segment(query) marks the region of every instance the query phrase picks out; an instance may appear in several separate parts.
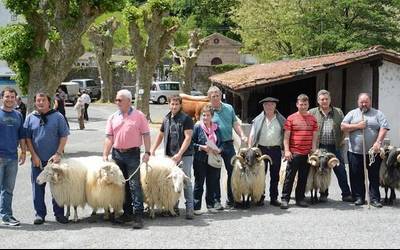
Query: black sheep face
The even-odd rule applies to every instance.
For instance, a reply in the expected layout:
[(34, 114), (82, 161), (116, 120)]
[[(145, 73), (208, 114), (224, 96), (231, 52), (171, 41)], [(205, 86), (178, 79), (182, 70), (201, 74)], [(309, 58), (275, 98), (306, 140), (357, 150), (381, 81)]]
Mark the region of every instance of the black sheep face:
[(387, 151), (389, 152), (385, 152), (385, 156), (387, 157), (386, 163), (389, 168), (393, 167), (394, 168), (400, 168), (400, 149), (394, 147), (390, 150)]

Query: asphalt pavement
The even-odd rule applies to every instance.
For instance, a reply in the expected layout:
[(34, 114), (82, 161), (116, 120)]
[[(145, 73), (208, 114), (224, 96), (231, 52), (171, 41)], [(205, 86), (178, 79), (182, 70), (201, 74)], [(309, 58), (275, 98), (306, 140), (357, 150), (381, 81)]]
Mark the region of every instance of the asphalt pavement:
[[(63, 225), (57, 223), (52, 213), (49, 187), (46, 196), (48, 213), (45, 225), (33, 226), (34, 215), (30, 177), (30, 165), (26, 164), (19, 169), (14, 196), (14, 214), (21, 222), (21, 226), (15, 228), (0, 226), (0, 248), (143, 248), (322, 248), (398, 248), (400, 244), (400, 204), (380, 209), (354, 206), (340, 201), (341, 196), (336, 177), (333, 176), (328, 203), (315, 205), (308, 208), (298, 208), (291, 202), (289, 210), (282, 210), (268, 205), (246, 210), (230, 210), (213, 214), (208, 212), (203, 208), (205, 213), (191, 221), (185, 220), (184, 211), (184, 199), (180, 204), (181, 216), (176, 218), (157, 217), (153, 220), (146, 218), (144, 230), (133, 230), (129, 223), (123, 226), (115, 225), (105, 221), (89, 224), (88, 218), (91, 212), (90, 208), (79, 209), (80, 222)], [(116, 110), (114, 105), (104, 105), (94, 104), (89, 107), (90, 122), (86, 124), (86, 130), (79, 130), (75, 113), (70, 107), (67, 111), (71, 127), (71, 133), (66, 150), (66, 157), (77, 157), (95, 155), (101, 155), (104, 138), (105, 123), (108, 117)], [(167, 105), (151, 105), (152, 120), (160, 121), (166, 112)], [(156, 136), (159, 125), (152, 125), (152, 139)], [(223, 191), (224, 195), (226, 187), (223, 183)]]

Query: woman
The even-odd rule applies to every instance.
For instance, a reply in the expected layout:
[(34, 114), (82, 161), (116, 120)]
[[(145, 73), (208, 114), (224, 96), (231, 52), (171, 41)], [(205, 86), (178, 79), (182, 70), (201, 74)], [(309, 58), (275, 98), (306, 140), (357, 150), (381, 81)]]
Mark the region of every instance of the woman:
[(78, 116), (79, 127), (81, 131), (82, 130), (85, 129), (84, 120), (84, 109), (85, 111), (84, 101), (80, 93), (79, 92), (77, 101), (74, 107), (74, 108), (77, 112)]
[[(208, 164), (208, 154), (214, 153), (215, 154), (221, 154), (222, 142), (217, 124), (213, 123), (212, 120), (214, 113), (212, 106), (209, 104), (202, 109), (202, 121), (197, 123), (194, 127), (194, 130), (192, 140), (195, 152), (194, 157), (193, 165), (195, 181), (194, 194), (194, 215), (201, 215), (201, 210), (204, 181), (206, 181), (206, 199), (207, 207), (211, 212), (217, 210), (223, 210), (220, 200), (216, 200), (216, 193), (220, 184), (220, 177), (221, 169), (213, 167)], [(207, 140), (217, 145), (218, 149), (211, 149), (207, 144)]]
[(67, 125), (69, 129), (69, 124), (66, 116), (65, 103), (64, 99), (62, 98), (58, 92), (57, 92), (54, 99), (54, 104), (53, 109), (61, 113), (63, 116), (67, 124)]

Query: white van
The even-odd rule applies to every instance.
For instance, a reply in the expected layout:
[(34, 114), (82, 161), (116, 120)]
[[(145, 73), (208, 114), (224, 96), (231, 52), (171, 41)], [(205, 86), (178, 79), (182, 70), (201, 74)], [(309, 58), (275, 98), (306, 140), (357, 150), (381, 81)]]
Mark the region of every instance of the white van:
[[(178, 82), (166, 81), (164, 82), (154, 82), (151, 88), (150, 95), (150, 100), (154, 103), (163, 104), (167, 103), (169, 97), (170, 97), (174, 95), (179, 95), (180, 92), (181, 94), (180, 87), (180, 83)], [(200, 92), (195, 90), (191, 90), (191, 95), (195, 96), (199, 96), (204, 95)]]
[(79, 96), (78, 95), (80, 91), (79, 84), (80, 83), (72, 82), (62, 82), (60, 86), (59, 87), (66, 93), (67, 97), (65, 101), (66, 102), (70, 103), (75, 104)]
[(92, 99), (100, 99), (101, 97), (101, 86), (97, 84), (96, 84), (95, 80), (91, 79), (72, 79), (71, 82), (75, 82), (79, 84), (80, 89), (81, 93), (82, 91), (86, 91)]

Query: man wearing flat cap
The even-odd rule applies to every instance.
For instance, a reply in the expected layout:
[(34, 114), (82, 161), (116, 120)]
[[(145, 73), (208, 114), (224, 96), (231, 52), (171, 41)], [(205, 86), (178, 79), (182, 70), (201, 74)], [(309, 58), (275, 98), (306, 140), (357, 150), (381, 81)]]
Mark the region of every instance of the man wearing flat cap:
[[(259, 147), (263, 154), (268, 154), (272, 159), (273, 163), (270, 167), (270, 205), (279, 207), (281, 205), (278, 200), (278, 186), (282, 155), (282, 149), (284, 134), (284, 125), (286, 120), (276, 109), (279, 100), (273, 97), (268, 97), (261, 100), (259, 103), (263, 105), (263, 112), (254, 119), (252, 123), (252, 127), (248, 143), (248, 147)], [(264, 194), (258, 204), (260, 206), (264, 206)], [(266, 173), (268, 169), (268, 161), (266, 161)]]

